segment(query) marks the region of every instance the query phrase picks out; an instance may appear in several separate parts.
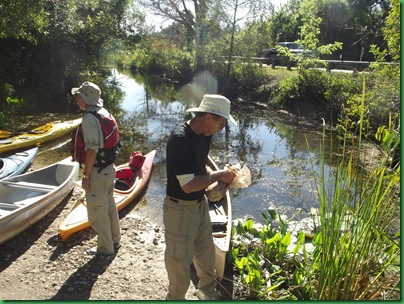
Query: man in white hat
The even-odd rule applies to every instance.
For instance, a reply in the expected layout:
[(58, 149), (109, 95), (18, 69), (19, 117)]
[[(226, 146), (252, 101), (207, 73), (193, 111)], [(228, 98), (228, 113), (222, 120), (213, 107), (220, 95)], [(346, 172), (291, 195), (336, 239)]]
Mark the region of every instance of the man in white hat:
[(73, 159), (84, 164), (82, 186), (86, 194), (87, 210), (89, 223), (97, 232), (97, 247), (87, 249), (86, 254), (105, 254), (109, 255), (114, 254), (114, 251), (120, 247), (120, 229), (118, 212), (116, 206), (113, 195), (115, 180), (115, 167), (112, 160), (105, 161), (105, 158), (100, 158), (100, 152), (106, 150), (104, 146), (105, 142), (105, 136), (100, 121), (102, 119), (111, 124), (111, 129), (115, 132), (109, 137), (115, 138), (115, 142), (119, 143), (119, 131), (114, 118), (103, 106), (103, 101), (100, 97), (102, 92), (97, 85), (91, 82), (85, 82), (79, 87), (71, 90), (80, 109), (86, 112), (82, 119), (82, 123), (76, 133), (73, 143)]
[(190, 266), (193, 262), (199, 278), (197, 297), (202, 300), (217, 300), (216, 285), (213, 275), (215, 264), (215, 250), (213, 241), (208, 202), (205, 196), (205, 191), (209, 186), (217, 181), (229, 183), (234, 179), (235, 174), (229, 170), (221, 170), (213, 172), (207, 167), (207, 163), (212, 135), (222, 130), (228, 120), (236, 125), (235, 121), (230, 114), (230, 102), (226, 97), (219, 95), (204, 95), (199, 107), (186, 110), (196, 114), (192, 119), (177, 126), (173, 130), (167, 143), (166, 152), (167, 174), (167, 189), (164, 204), (163, 220), (164, 218), (166, 247), (165, 254), (165, 262), (169, 283), (167, 300), (184, 300), (190, 284)]

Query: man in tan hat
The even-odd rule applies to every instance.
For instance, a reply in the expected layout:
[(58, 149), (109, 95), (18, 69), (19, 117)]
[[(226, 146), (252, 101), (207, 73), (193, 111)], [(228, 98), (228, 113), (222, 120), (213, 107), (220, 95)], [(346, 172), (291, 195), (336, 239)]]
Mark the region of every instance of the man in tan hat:
[[(115, 120), (111, 114), (103, 107), (103, 101), (100, 97), (101, 91), (97, 85), (91, 82), (85, 82), (79, 87), (71, 90), (80, 109), (86, 112), (82, 119), (82, 123), (76, 132), (73, 142), (72, 153), (73, 159), (84, 164), (82, 186), (86, 194), (87, 210), (89, 223), (96, 230), (98, 235), (97, 242), (97, 247), (87, 249), (86, 254), (105, 254), (109, 255), (114, 254), (114, 251), (120, 247), (120, 231), (119, 218), (113, 195), (115, 180), (115, 167), (113, 163), (117, 147), (119, 143), (119, 131)], [(108, 142), (106, 139), (106, 134), (108, 134)]]
[(199, 278), (198, 289), (196, 293), (197, 297), (202, 300), (217, 300), (216, 285), (213, 276), (215, 264), (215, 250), (213, 241), (208, 202), (205, 196), (205, 188), (219, 180), (229, 184), (234, 179), (235, 174), (228, 170), (221, 170), (213, 172), (207, 167), (207, 163), (212, 135), (222, 130), (228, 120), (236, 125), (235, 121), (230, 114), (230, 102), (226, 97), (219, 95), (204, 95), (199, 107), (186, 110), (196, 114), (192, 119), (175, 127), (168, 140), (166, 150), (167, 176), (167, 190), (164, 205), (163, 220), (164, 218), (166, 247), (165, 254), (165, 262), (169, 283), (167, 300), (184, 300), (190, 283), (190, 266), (193, 262)]

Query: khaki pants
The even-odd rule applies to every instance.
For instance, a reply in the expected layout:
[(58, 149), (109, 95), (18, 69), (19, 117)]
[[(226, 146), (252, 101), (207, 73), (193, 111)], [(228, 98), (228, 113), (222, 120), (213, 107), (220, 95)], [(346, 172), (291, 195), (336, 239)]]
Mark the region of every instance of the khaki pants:
[(165, 257), (165, 264), (169, 282), (167, 298), (170, 300), (184, 300), (185, 296), (190, 284), (190, 266), (193, 261), (199, 279), (198, 289), (207, 294), (209, 294), (215, 291), (214, 269), (215, 267), (215, 251), (212, 234), (212, 229), (209, 214), (209, 207), (206, 198), (199, 202), (179, 200), (178, 203), (172, 201), (166, 196), (164, 202), (164, 211), (163, 216), (165, 228), (165, 240), (166, 244)]
[(98, 235), (97, 242), (97, 251), (106, 254), (114, 254), (114, 243), (120, 242), (120, 228), (118, 212), (116, 206), (113, 195), (115, 176), (115, 169), (114, 165), (110, 165), (100, 171), (99, 173), (99, 168), (93, 168), (90, 177), (90, 185), (91, 191), (86, 193), (87, 208), (89, 224), (96, 230)]

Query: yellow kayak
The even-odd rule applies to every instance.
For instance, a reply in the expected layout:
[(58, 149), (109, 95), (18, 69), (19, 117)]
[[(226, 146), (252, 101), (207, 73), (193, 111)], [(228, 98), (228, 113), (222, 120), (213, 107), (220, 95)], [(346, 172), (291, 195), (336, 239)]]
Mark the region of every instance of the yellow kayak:
[(36, 146), (40, 145), (42, 143), (58, 138), (67, 134), (74, 130), (81, 123), (82, 119), (80, 118), (78, 119), (60, 122), (52, 122), (34, 129), (28, 132), (10, 137), (5, 139), (0, 139), (0, 153), (1, 153), (27, 147)]

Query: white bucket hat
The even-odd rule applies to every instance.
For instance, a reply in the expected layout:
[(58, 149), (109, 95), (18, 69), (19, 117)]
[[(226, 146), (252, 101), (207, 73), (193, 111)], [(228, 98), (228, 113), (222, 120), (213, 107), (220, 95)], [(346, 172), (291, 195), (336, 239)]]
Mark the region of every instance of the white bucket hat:
[(85, 82), (78, 88), (72, 88), (71, 92), (73, 95), (80, 94), (81, 96), (87, 104), (91, 105), (95, 105), (101, 107), (103, 106), (103, 101), (100, 97), (101, 95), (101, 91), (99, 87), (95, 84), (91, 82)]
[(186, 110), (188, 112), (202, 112), (215, 114), (224, 117), (232, 123), (237, 126), (237, 122), (234, 119), (230, 114), (230, 101), (226, 97), (219, 95), (211, 94), (204, 95), (199, 107)]

